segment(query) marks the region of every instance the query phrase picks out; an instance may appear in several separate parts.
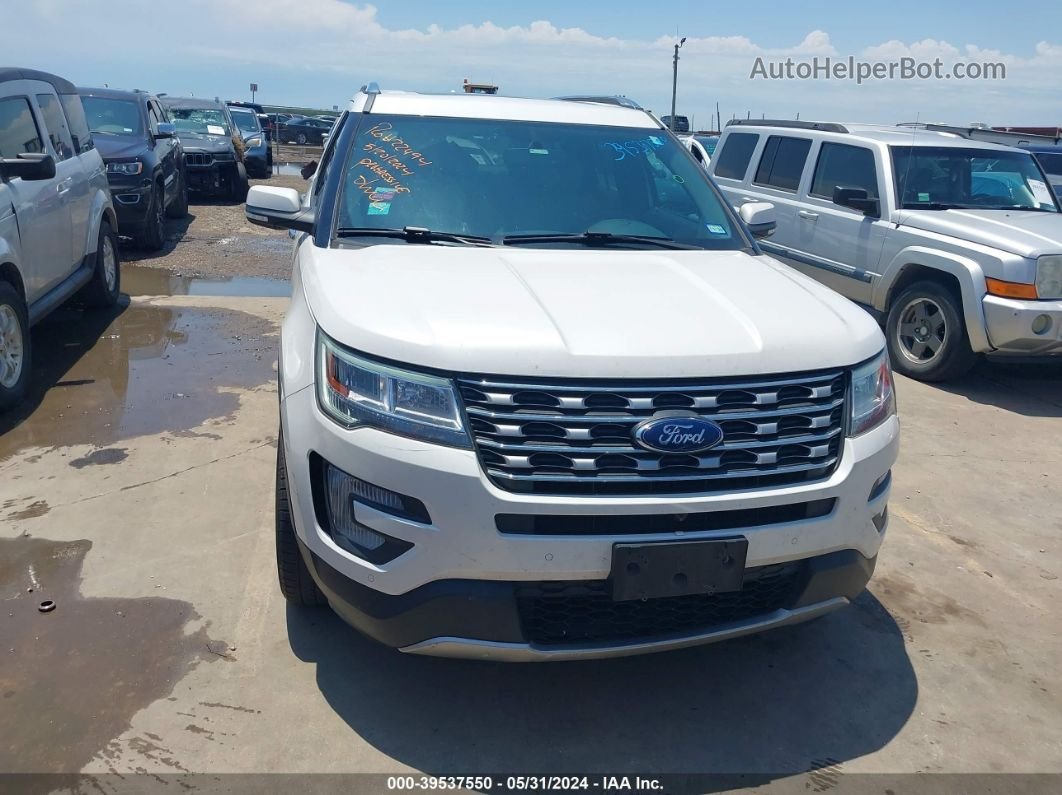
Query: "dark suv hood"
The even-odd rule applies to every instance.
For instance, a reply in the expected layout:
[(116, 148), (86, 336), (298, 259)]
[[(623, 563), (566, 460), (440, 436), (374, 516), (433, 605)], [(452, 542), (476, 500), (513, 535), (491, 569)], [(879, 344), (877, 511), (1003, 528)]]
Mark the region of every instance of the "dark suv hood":
[(105, 161), (126, 160), (138, 157), (146, 153), (148, 146), (144, 139), (132, 136), (118, 135), (96, 134), (93, 138), (93, 144)]
[(203, 152), (218, 153), (234, 151), (231, 138), (223, 135), (203, 135), (194, 133), (180, 132), (178, 136), (186, 152)]

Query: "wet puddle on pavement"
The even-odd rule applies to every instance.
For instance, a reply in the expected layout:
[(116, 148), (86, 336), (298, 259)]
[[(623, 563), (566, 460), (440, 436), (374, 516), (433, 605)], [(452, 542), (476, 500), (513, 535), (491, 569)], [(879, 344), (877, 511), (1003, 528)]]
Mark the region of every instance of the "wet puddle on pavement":
[[(122, 291), (131, 296), (163, 296), (184, 295), (207, 296), (274, 297), (291, 297), (291, 283), (286, 280), (239, 276), (227, 278), (204, 278), (179, 275), (165, 269), (125, 264), (121, 267)], [(290, 248), (290, 241), (265, 239), (271, 243), (280, 243), (286, 248)]]
[[(171, 693), (174, 686), (202, 660), (235, 659), (213, 651), (228, 645), (209, 639), (204, 628), (186, 635), (186, 625), (200, 618), (188, 603), (168, 598), (87, 598), (80, 595), (81, 567), (93, 543), (87, 540), (61, 542), (23, 536), (0, 540), (0, 738), (0, 772), (76, 772), (128, 728), (135, 713)], [(50, 602), (54, 607), (42, 613)]]
[[(29, 394), (21, 406), (0, 416), (0, 461), (29, 446), (49, 448), (83, 443), (105, 448), (122, 439), (149, 434), (186, 435), (207, 420), (232, 415), (239, 406), (239, 394), (225, 389), (255, 389), (274, 378), (277, 347), (276, 325), (267, 320), (233, 310), (164, 307), (135, 303), (110, 312), (91, 312), (72, 307), (61, 309), (32, 330), (34, 367)], [(123, 455), (110, 451), (73, 460), (74, 467), (116, 463)]]

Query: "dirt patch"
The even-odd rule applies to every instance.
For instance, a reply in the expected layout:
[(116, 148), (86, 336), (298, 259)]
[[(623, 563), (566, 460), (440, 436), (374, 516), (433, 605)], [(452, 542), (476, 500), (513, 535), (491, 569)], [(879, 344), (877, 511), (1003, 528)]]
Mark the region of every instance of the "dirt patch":
[(912, 581), (902, 577), (886, 575), (874, 578), (871, 588), (891, 614), (904, 617), (910, 621), (925, 624), (945, 624), (955, 621), (968, 621), (980, 626), (985, 626), (984, 620), (975, 612), (960, 604), (949, 596), (933, 589), (920, 588)]
[[(52, 448), (84, 443), (107, 449), (120, 440), (148, 434), (175, 434), (193, 429), (210, 419), (229, 416), (239, 407), (239, 394), (226, 388), (253, 389), (275, 378), (277, 336), (274, 322), (237, 311), (132, 304), (111, 313), (83, 312), (73, 307), (60, 310), (33, 330), (34, 364), (30, 395), (20, 408), (0, 417), (0, 460), (30, 446)], [(72, 463), (76, 466), (114, 462), (115, 452), (97, 451)]]
[(127, 450), (124, 448), (102, 448), (94, 451), (87, 455), (69, 462), (69, 466), (79, 469), (89, 466), (100, 465), (106, 465), (119, 463), (127, 458)]
[(44, 500), (36, 500), (29, 505), (23, 508), (8, 514), (8, 518), (16, 520), (21, 520), (40, 517), (48, 513), (50, 509), (48, 503)]
[[(147, 268), (164, 269), (180, 276), (213, 279), (224, 279), (239, 276), (285, 280), (290, 278), (292, 243), (286, 232), (270, 230), (252, 225), (245, 218), (245, 204), (202, 198), (192, 193), (189, 214), (185, 219), (166, 220), (166, 243), (161, 251), (152, 252), (137, 248), (129, 241), (123, 241), (121, 252), (123, 263), (135, 264)], [(289, 187), (304, 192), (309, 184), (299, 176), (277, 175), (267, 180), (251, 180), (252, 185), (261, 184), (279, 187)]]
[[(199, 618), (189, 603), (163, 598), (86, 598), (80, 595), (81, 567), (92, 545), (88, 540), (60, 542), (24, 536), (0, 540), (0, 701), (0, 770), (9, 773), (75, 773), (128, 727), (136, 712), (169, 695), (175, 684), (203, 659), (216, 660), (206, 649), (211, 642), (203, 630), (186, 635), (185, 625)], [(48, 600), (56, 604), (50, 612), (41, 612), (40, 605)]]

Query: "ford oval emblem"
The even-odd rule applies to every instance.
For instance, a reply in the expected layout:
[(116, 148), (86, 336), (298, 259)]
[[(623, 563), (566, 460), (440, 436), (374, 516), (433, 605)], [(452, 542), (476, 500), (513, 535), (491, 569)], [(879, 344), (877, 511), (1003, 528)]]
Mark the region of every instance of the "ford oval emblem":
[(722, 429), (714, 422), (695, 416), (658, 416), (639, 423), (633, 430), (634, 441), (643, 448), (661, 453), (693, 453), (705, 451), (718, 445), (723, 439)]

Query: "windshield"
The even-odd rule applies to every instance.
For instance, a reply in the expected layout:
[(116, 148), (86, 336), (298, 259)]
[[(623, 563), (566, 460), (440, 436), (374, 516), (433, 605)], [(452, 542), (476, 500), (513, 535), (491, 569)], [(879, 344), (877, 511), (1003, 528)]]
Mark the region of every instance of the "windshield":
[(719, 136), (695, 136), (695, 139), (702, 145), (709, 156), (713, 155), (717, 146), (719, 140)]
[(1029, 153), (950, 147), (892, 147), (894, 175), (901, 207), (905, 209), (1002, 209), (1058, 212), (1058, 208), (1043, 173)]
[(257, 118), (254, 113), (232, 109), (230, 114), (236, 127), (243, 133), (257, 133), (261, 131), (260, 125)]
[(190, 108), (170, 107), (168, 110), (178, 132), (183, 132), (214, 135), (229, 135), (230, 133), (228, 121), (224, 112), (220, 109), (202, 108)]
[(135, 101), (100, 97), (83, 96), (82, 101), (90, 131), (94, 133), (134, 136), (140, 136), (143, 131), (142, 119), (138, 105)]
[[(434, 231), (482, 237), (497, 242), (514, 235), (580, 235), (587, 232), (660, 238), (708, 249), (741, 249), (749, 245), (700, 167), (679, 142), (657, 129), (495, 120), (373, 115), (362, 122), (347, 160), (339, 201), (340, 229), (420, 227)], [(569, 246), (577, 243), (553, 240), (535, 245)]]

